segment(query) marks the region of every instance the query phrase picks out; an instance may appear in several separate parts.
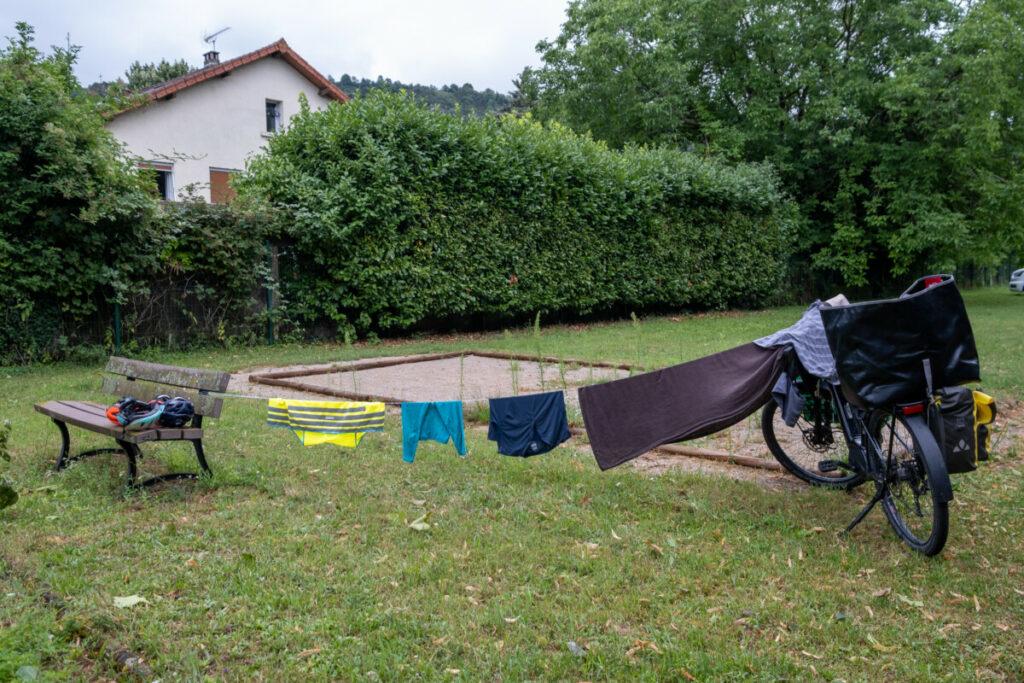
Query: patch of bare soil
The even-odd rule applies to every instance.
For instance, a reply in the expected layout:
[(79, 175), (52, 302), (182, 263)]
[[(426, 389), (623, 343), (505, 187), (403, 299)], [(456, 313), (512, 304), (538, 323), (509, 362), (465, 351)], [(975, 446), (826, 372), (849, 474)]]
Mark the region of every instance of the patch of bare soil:
[[(496, 397), (563, 389), (571, 420), (582, 424), (579, 418), (578, 386), (628, 376), (628, 371), (584, 366), (562, 366), (468, 355), (461, 358), (434, 359), (376, 368), (338, 371), (295, 378), (309, 385), (376, 396), (384, 396), (413, 401), (462, 400), (468, 404)], [(807, 485), (787, 473), (692, 457), (650, 452), (633, 461), (630, 466), (645, 473), (659, 474), (672, 470), (684, 470), (754, 482), (766, 488), (784, 490), (801, 489)], [(728, 429), (688, 443), (696, 447), (774, 462), (760, 433), (760, 411)], [(991, 440), (994, 456), (1024, 450), (1024, 406), (1018, 399), (997, 397), (999, 415)], [(307, 370), (313, 372), (338, 366), (334, 363), (280, 368), (257, 368), (232, 375), (227, 392), (262, 397), (326, 399), (324, 394), (249, 382), (251, 375), (274, 371)], [(582, 452), (590, 452), (589, 446), (577, 439), (575, 447)], [(395, 356), (378, 360), (414, 359), (415, 356)]]

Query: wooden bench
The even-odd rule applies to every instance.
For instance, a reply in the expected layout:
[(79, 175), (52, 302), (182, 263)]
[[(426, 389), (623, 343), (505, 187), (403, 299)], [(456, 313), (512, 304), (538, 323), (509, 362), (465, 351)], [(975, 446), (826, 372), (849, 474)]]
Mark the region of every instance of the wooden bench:
[[(196, 479), (201, 475), (213, 476), (202, 449), (202, 418), (218, 418), (221, 411), (222, 399), (211, 396), (207, 392), (224, 392), (228, 385), (229, 377), (227, 373), (162, 365), (112, 356), (108, 362), (102, 384), (102, 390), (117, 397), (131, 397), (146, 401), (163, 394), (192, 401), (196, 414), (187, 426), (179, 428), (151, 428), (138, 431), (127, 431), (107, 418), (105, 412), (108, 406), (92, 402), (58, 400), (34, 405), (37, 411), (50, 417), (60, 431), (62, 439), (61, 450), (54, 469), (59, 471), (73, 461), (103, 453), (124, 453), (128, 460), (127, 488), (139, 488), (170, 480)], [(137, 462), (141, 457), (139, 443), (186, 441), (192, 442), (202, 473), (185, 472), (164, 474), (137, 482)], [(71, 457), (68, 424), (112, 437), (119, 448), (94, 449)]]

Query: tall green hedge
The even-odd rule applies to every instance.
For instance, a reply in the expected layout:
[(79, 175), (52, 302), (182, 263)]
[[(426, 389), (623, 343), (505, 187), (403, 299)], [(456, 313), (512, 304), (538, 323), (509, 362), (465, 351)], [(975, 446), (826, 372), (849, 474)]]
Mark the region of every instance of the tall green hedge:
[(633, 148), (620, 152), (562, 127), (513, 118), (464, 119), (441, 114), (401, 95), (378, 93), (318, 112), (304, 110), (269, 145), (269, 154), (253, 158), (239, 187), (291, 211), (286, 237), (299, 264), (282, 283), (294, 319), (308, 323), (330, 319), (342, 330), (401, 329), (425, 320), (478, 315), (513, 317), (536, 312), (582, 314), (614, 310), (759, 305), (778, 290), (790, 248), (795, 213), (770, 169), (759, 165), (727, 165), (669, 149)]

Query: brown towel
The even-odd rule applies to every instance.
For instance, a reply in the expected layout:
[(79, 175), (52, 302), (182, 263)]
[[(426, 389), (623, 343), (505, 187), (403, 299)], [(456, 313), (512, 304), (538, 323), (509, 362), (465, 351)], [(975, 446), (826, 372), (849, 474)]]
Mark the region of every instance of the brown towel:
[(617, 466), (663, 444), (687, 440), (713, 433), (740, 421), (765, 404), (783, 367), (784, 347), (766, 349), (750, 343), (664, 369), (606, 383), (583, 387), (579, 392), (580, 404), (588, 436), (599, 467), (604, 470)]

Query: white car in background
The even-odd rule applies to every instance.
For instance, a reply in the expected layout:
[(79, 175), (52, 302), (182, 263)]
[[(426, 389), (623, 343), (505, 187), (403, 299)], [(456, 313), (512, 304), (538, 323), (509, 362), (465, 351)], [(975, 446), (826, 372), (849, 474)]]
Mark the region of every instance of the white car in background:
[(1019, 293), (1024, 292), (1024, 268), (1016, 270), (1012, 274), (1009, 283), (1009, 287), (1012, 292), (1017, 292)]

